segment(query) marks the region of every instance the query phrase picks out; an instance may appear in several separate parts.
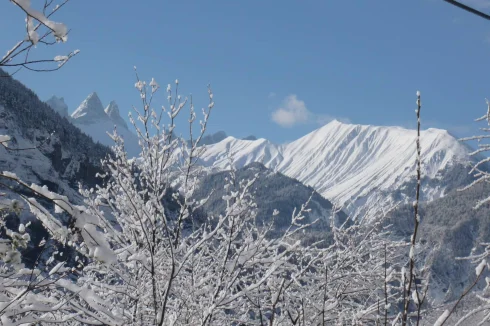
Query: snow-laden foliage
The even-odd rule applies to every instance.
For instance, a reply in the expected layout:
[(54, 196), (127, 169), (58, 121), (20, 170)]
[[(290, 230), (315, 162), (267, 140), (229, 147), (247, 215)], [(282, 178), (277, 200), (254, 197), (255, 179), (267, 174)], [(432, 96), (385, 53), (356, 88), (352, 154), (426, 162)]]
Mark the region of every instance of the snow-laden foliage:
[[(488, 153), (490, 150), (490, 144), (486, 143), (485, 141), (490, 138), (488, 134), (490, 131), (490, 103), (487, 99), (487, 105), (488, 109), (486, 114), (479, 118), (475, 119), (476, 122), (485, 121), (488, 127), (483, 127), (479, 129), (486, 133), (482, 135), (473, 136), (460, 139), (462, 141), (478, 141), (478, 149), (469, 154), (476, 157), (480, 160), (475, 164), (474, 164), (470, 173), (474, 173), (476, 177), (475, 181), (460, 190), (463, 191), (470, 188), (480, 183), (490, 183), (490, 173), (488, 169), (488, 165), (490, 161), (490, 158), (481, 156), (481, 154)], [(476, 203), (475, 208), (476, 209), (490, 202), (490, 197), (480, 200)]]
[[(483, 278), (485, 279), (486, 285), (481, 293), (476, 293), (475, 295), (481, 304), (474, 307), (468, 311), (457, 321), (455, 325), (464, 325), (468, 319), (476, 316), (481, 320), (479, 325), (484, 323), (490, 320), (490, 301), (486, 295), (489, 291), (490, 281), (490, 277), (484, 277), (485, 273), (487, 276), (490, 265), (487, 261), (490, 254), (490, 244), (486, 239), (479, 246), (473, 248), (469, 256), (460, 258), (469, 260), (476, 265), (474, 271), (476, 275), (470, 276), (474, 281), (461, 295), (451, 310), (446, 310), (439, 319), (437, 325), (443, 325), (452, 315), (460, 302), (466, 297), (472, 294), (471, 290), (477, 286)], [(490, 150), (490, 144), (483, 142), (490, 138), (487, 134), (490, 130), (490, 102), (486, 99), (487, 107), (487, 112), (482, 116), (474, 120), (478, 122), (482, 121), (486, 123), (487, 127), (479, 128), (486, 134), (462, 138), (462, 141), (478, 141), (478, 149), (470, 154), (479, 159), (470, 172), (474, 174), (476, 180), (459, 191), (467, 191), (468, 189), (477, 188), (477, 185), (490, 183), (490, 173), (488, 167), (490, 160), (485, 154)], [(474, 210), (478, 210), (483, 207), (487, 207), (490, 200), (489, 196), (478, 201), (474, 206)]]
[[(17, 185), (25, 190), (18, 193), (24, 202), (8, 198), (0, 194), (0, 320), (3, 325), (18, 325), (37, 322), (50, 323), (59, 323), (73, 320), (78, 323), (85, 322), (93, 324), (120, 324), (107, 307), (107, 304), (92, 291), (88, 283), (74, 281), (82, 271), (83, 265), (69, 266), (65, 257), (57, 251), (52, 251), (49, 247), (53, 240), (60, 246), (73, 248), (81, 256), (91, 252), (99, 253), (112, 252), (99, 231), (95, 229), (92, 217), (83, 212), (82, 208), (69, 203), (67, 198), (51, 192), (45, 187), (23, 183), (14, 173), (0, 172), (1, 187), (12, 190)], [(50, 234), (50, 241), (43, 240), (38, 243), (31, 243), (29, 224), (22, 224), (14, 231), (8, 224), (9, 214), (18, 213), (27, 205), (31, 213), (35, 215)], [(73, 216), (75, 222), (71, 228), (62, 224), (59, 219), (43, 206), (35, 197), (55, 203), (57, 213), (64, 211)], [(21, 252), (30, 246), (41, 248), (36, 260), (30, 263), (31, 267), (25, 264)], [(91, 254), (97, 259), (105, 254)], [(29, 192), (33, 197), (27, 197), (24, 192)], [(48, 257), (44, 254), (51, 252)]]
[[(386, 242), (386, 231), (377, 224), (368, 226), (348, 223), (338, 227), (332, 223), (333, 240), (329, 243), (321, 242), (303, 246), (300, 241), (312, 223), (303, 223), (308, 210), (308, 202), (294, 212), (287, 227), (272, 236), (274, 223), (257, 215), (257, 207), (252, 190), (256, 178), (238, 180), (232, 156), (225, 181), (224, 210), (204, 215), (201, 209), (208, 198), (195, 198), (196, 184), (204, 172), (197, 163), (205, 147), (197, 146), (204, 134), (214, 103), (213, 94), (209, 88), (209, 103), (199, 124), (198, 136), (194, 137), (194, 123), (196, 116), (192, 99), (183, 99), (171, 86), (167, 87), (168, 106), (157, 111), (153, 109), (152, 99), (159, 86), (153, 79), (149, 85), (138, 79), (135, 85), (142, 101), (142, 109), (134, 108), (136, 116), (131, 118), (140, 139), (141, 153), (137, 159), (128, 158), (124, 149), (124, 142), (115, 131), (112, 136), (116, 143), (114, 154), (104, 162), (107, 173), (101, 176), (105, 183), (95, 189), (82, 190), (90, 216), (98, 216), (97, 229), (102, 230), (115, 256), (102, 254), (86, 265), (80, 281), (88, 283), (97, 294), (111, 303), (113, 313), (127, 325), (225, 325), (234, 324), (307, 325), (319, 323), (369, 322), (380, 318), (382, 312), (392, 319), (397, 301), (395, 297), (399, 276), (391, 266), (400, 243)], [(190, 142), (174, 137), (177, 116), (183, 113), (188, 104)], [(380, 299), (387, 303), (380, 308)]]
[[(10, 323), (26, 320), (72, 324), (149, 325), (211, 325), (248, 324), (255, 325), (366, 324), (397, 321), (404, 275), (396, 263), (405, 244), (389, 241), (384, 223), (365, 224), (347, 219), (340, 226), (335, 218), (331, 218), (330, 235), (318, 241), (306, 241), (310, 227), (317, 221), (308, 219), (310, 200), (293, 213), (288, 224), (282, 223), (279, 230), (275, 228), (274, 220), (278, 215), (276, 210), (267, 218), (260, 216), (253, 190), (257, 176), (239, 180), (231, 155), (227, 179), (219, 186), (224, 187), (221, 209), (211, 214), (202, 210), (210, 195), (196, 197), (196, 188), (205, 171), (197, 164), (206, 148), (198, 145), (204, 134), (214, 104), (213, 95), (209, 89), (209, 103), (199, 124), (197, 138), (193, 125), (196, 118), (192, 99), (184, 99), (167, 86), (169, 105), (156, 112), (152, 105), (153, 97), (159, 88), (155, 80), (148, 85), (139, 79), (135, 86), (142, 101), (142, 109), (135, 108), (135, 117), (131, 119), (138, 133), (142, 153), (136, 159), (128, 158), (123, 141), (116, 131), (112, 135), (116, 145), (104, 162), (105, 174), (101, 176), (101, 186), (80, 191), (86, 199), (86, 207), (70, 204), (68, 199), (40, 186), (27, 184), (10, 172), (2, 172), (0, 178), (11, 182), (32, 194), (24, 197), (24, 203), (46, 228), (57, 243), (74, 248), (79, 255), (74, 267), (58, 257), (50, 258), (38, 268), (40, 278), (56, 281), (53, 286), (33, 289), (33, 293), (42, 296), (35, 302), (47, 302), (43, 297), (55, 297), (63, 306), (34, 307), (30, 310), (5, 312), (1, 317)], [(175, 137), (176, 118), (184, 113), (187, 104), (189, 108), (190, 141)], [(25, 225), (15, 233), (9, 231), (4, 238), (7, 243), (18, 243), (25, 229)], [(19, 253), (14, 253), (8, 264), (24, 272)], [(30, 297), (14, 297), (10, 294), (9, 301), (15, 301), (17, 306), (30, 305)], [(72, 216), (67, 226), (56, 216), (62, 213)], [(20, 282), (16, 290), (30, 292), (32, 287)], [(52, 204), (55, 212), (40, 204), (39, 198)], [(8, 202), (7, 206), (12, 210), (19, 209), (19, 203)]]

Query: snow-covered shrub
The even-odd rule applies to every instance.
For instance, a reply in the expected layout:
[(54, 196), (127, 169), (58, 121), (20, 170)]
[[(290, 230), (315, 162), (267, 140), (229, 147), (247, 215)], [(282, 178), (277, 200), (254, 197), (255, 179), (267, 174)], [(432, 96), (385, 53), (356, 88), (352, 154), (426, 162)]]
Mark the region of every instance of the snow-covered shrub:
[[(333, 239), (330, 244), (320, 243), (300, 244), (308, 230), (316, 221), (304, 222), (309, 211), (308, 202), (298, 208), (280, 231), (274, 229), (274, 211), (270, 219), (258, 218), (258, 210), (252, 190), (256, 177), (238, 180), (232, 156), (224, 184), (223, 209), (210, 215), (200, 210), (208, 199), (195, 197), (196, 185), (205, 172), (197, 163), (205, 147), (198, 145), (203, 136), (214, 104), (213, 93), (208, 89), (209, 102), (195, 137), (194, 124), (196, 116), (192, 99), (182, 98), (177, 91), (179, 83), (175, 83), (176, 91), (169, 85), (167, 89), (168, 105), (160, 110), (153, 109), (152, 100), (159, 87), (154, 79), (148, 84), (138, 79), (135, 85), (142, 102), (141, 109), (133, 108), (136, 116), (130, 118), (140, 139), (141, 155), (135, 159), (127, 157), (122, 140), (115, 131), (112, 136), (116, 143), (112, 155), (103, 162), (107, 172), (103, 175), (104, 185), (82, 191), (88, 208), (86, 214), (98, 217), (91, 222), (102, 231), (110, 249), (102, 252), (87, 250), (86, 255), (97, 258), (85, 266), (82, 281), (90, 284), (95, 293), (111, 302), (112, 313), (122, 319), (125, 325), (206, 325), (253, 324), (287, 325), (298, 323), (314, 324), (328, 321), (360, 323), (380, 319), (382, 313), (393, 320), (398, 301), (395, 294), (400, 285), (399, 274), (391, 265), (400, 252), (396, 249), (405, 244), (386, 241), (386, 230), (379, 223), (368, 225), (347, 221), (341, 226), (331, 225)], [(190, 141), (175, 137), (176, 121), (188, 104)]]

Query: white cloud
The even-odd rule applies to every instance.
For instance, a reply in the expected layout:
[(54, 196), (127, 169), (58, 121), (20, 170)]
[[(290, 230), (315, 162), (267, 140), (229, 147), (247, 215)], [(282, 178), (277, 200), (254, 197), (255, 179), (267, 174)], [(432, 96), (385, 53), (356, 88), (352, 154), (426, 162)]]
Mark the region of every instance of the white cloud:
[(272, 114), (272, 120), (281, 126), (288, 128), (298, 124), (314, 123), (316, 124), (323, 125), (335, 119), (336, 119), (342, 122), (349, 123), (349, 119), (343, 118), (339, 118), (326, 114), (315, 114), (309, 111), (304, 101), (300, 100), (295, 94), (291, 94), (284, 99), (281, 107), (275, 110)]
[(272, 120), (276, 123), (283, 127), (291, 127), (297, 124), (303, 124), (309, 121), (311, 114), (308, 110), (304, 101), (298, 99), (296, 95), (292, 94), (287, 96), (283, 101), (283, 105), (272, 113)]

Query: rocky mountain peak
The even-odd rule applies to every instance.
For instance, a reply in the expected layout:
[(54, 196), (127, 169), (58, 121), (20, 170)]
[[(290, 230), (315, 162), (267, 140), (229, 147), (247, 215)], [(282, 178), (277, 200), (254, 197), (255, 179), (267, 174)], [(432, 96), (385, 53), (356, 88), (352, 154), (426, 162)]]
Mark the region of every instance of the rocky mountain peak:
[(128, 128), (126, 121), (121, 117), (118, 105), (115, 101), (111, 101), (109, 105), (105, 108), (105, 112), (113, 122), (117, 125), (123, 126), (126, 128)]
[(62, 117), (69, 117), (67, 104), (64, 102), (64, 98), (62, 97), (59, 98), (55, 96), (53, 96), (45, 102), (54, 110), (54, 111), (59, 113)]
[(105, 117), (106, 113), (104, 112), (104, 108), (101, 101), (96, 92), (93, 92), (88, 96), (72, 114), (71, 117), (77, 121), (77, 123), (91, 123)]

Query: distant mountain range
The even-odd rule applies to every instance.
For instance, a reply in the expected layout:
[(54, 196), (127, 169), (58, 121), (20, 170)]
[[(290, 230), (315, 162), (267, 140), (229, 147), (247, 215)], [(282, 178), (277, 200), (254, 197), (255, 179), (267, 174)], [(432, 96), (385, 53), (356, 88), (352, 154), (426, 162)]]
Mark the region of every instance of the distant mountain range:
[[(63, 97), (52, 96), (46, 102), (52, 109), (63, 117), (65, 117), (95, 141), (110, 147), (114, 145), (113, 141), (107, 134), (107, 132), (112, 133), (116, 126), (117, 132), (123, 137), (128, 154), (132, 156), (137, 156), (140, 151), (138, 140), (132, 128), (128, 128), (126, 121), (121, 117), (118, 105), (115, 101), (111, 101), (108, 106), (104, 107), (97, 93), (93, 92), (86, 98), (72, 114), (69, 114), (69, 109), (65, 102)], [(223, 131), (219, 131), (213, 134), (207, 134), (201, 140), (200, 145), (209, 145), (217, 143), (227, 138), (227, 134)], [(251, 135), (243, 139), (245, 140), (256, 140), (256, 137)]]
[(134, 156), (138, 155), (140, 149), (136, 135), (130, 131), (126, 122), (121, 116), (118, 106), (113, 100), (105, 109), (101, 101), (96, 92), (92, 92), (70, 116), (68, 112), (68, 108), (63, 99), (55, 96), (51, 97), (46, 103), (55, 111), (59, 113), (62, 117), (65, 117), (86, 134), (90, 136), (95, 141), (108, 146), (113, 146), (114, 142), (106, 133), (112, 133), (115, 127), (120, 136), (124, 139), (125, 147), (129, 155)]
[[(384, 213), (390, 208), (399, 203), (407, 203), (413, 198), (414, 190), (416, 154), (415, 141), (417, 132), (399, 127), (376, 126), (348, 124), (335, 120), (293, 142), (277, 145), (265, 139), (252, 136), (241, 139), (230, 137), (222, 131), (204, 136), (199, 144), (207, 147), (201, 161), (203, 165), (216, 170), (225, 169), (228, 162), (227, 151), (231, 151), (238, 168), (254, 162), (259, 162), (268, 168), (296, 179), (311, 187), (353, 216), (372, 218)], [(473, 159), (468, 156), (472, 149), (459, 141), (445, 130), (430, 128), (421, 132), (422, 164), (422, 173), (425, 187), (422, 196), (422, 201), (430, 201), (442, 197), (450, 190), (469, 182), (469, 164)], [(60, 115), (68, 118), (72, 123), (101, 144), (112, 146), (114, 141), (106, 134), (116, 128), (123, 138), (129, 155), (137, 156), (139, 152), (138, 140), (121, 116), (117, 104), (113, 101), (105, 108), (95, 92), (88, 96), (72, 114), (68, 117), (68, 109), (62, 98), (53, 97), (46, 102)]]
[[(203, 165), (216, 169), (225, 168), (228, 162), (226, 151), (231, 152), (237, 166), (241, 167), (253, 162), (261, 162), (268, 168), (283, 173), (312, 187), (326, 198), (343, 207), (347, 212), (373, 218), (399, 202), (403, 203), (411, 201), (415, 192), (416, 131), (397, 127), (391, 127), (347, 124), (335, 120), (293, 142), (281, 145), (274, 144), (265, 139), (245, 140), (228, 137), (220, 142), (208, 146), (201, 160)], [(469, 169), (468, 165), (474, 159), (469, 156), (471, 149), (444, 130), (431, 128), (421, 132), (422, 164), (422, 174), (424, 178), (423, 201), (429, 201), (444, 196), (449, 190), (464, 184), (470, 179), (467, 173)]]

